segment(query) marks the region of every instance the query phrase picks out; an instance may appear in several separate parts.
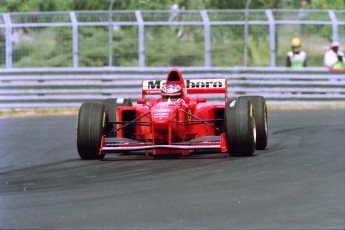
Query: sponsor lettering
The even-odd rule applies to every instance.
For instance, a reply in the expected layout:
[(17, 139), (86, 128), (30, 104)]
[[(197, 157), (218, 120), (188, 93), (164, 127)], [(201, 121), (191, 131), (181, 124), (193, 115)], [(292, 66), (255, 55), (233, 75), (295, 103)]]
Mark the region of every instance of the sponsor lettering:
[[(225, 81), (221, 79), (216, 79), (218, 80), (185, 80), (185, 85), (187, 89), (191, 89), (196, 88), (194, 89), (203, 88), (224, 88), (225, 86)], [(166, 83), (166, 81), (164, 80), (146, 80), (143, 87), (149, 90), (154, 89), (161, 89)]]
[(155, 109), (154, 112), (161, 113), (168, 113), (172, 111), (170, 108), (157, 108), (159, 109)]
[(223, 83), (220, 81), (207, 81), (209, 80), (201, 81), (196, 81), (186, 80), (187, 86), (186, 84), (186, 88), (221, 88), (223, 87)]
[(161, 81), (148, 81), (148, 86), (147, 84), (148, 89), (160, 89), (161, 87)]

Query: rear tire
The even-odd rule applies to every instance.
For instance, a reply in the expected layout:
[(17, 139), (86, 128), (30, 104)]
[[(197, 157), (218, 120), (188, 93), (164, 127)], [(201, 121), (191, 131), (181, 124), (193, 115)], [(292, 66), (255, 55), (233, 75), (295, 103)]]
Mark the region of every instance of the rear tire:
[(267, 107), (266, 102), (264, 97), (260, 96), (245, 96), (242, 98), (246, 98), (249, 99), (253, 106), (256, 126), (256, 149), (258, 150), (262, 150), (266, 149), (267, 144), (268, 140), (268, 128), (267, 111)]
[(253, 106), (247, 98), (242, 98), (241, 97), (234, 99), (228, 99), (226, 104), (225, 111), (225, 123), (226, 145), (230, 156), (252, 156), (255, 150), (256, 140), (255, 121), (253, 111)]
[(79, 111), (77, 122), (77, 147), (79, 155), (82, 159), (86, 160), (99, 159), (103, 159), (105, 155), (98, 155), (101, 143), (101, 139), (105, 132), (105, 112), (102, 103), (94, 102), (88, 102), (82, 104)]
[(118, 98), (119, 99), (113, 98), (109, 98), (111, 99), (106, 99), (102, 100), (102, 103), (104, 107), (106, 115), (106, 122), (107, 120), (106, 127), (106, 132), (107, 136), (116, 137), (118, 137), (117, 136), (116, 132), (114, 132), (116, 129), (116, 124), (113, 123), (117, 121), (116, 116), (117, 110), (117, 106), (132, 106), (132, 101), (131, 103), (130, 99)]

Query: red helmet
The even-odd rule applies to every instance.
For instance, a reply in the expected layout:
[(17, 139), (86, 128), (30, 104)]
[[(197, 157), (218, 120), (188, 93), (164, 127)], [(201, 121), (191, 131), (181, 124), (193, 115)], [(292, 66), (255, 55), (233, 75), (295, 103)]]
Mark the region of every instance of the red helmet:
[(162, 98), (165, 99), (169, 98), (172, 99), (177, 99), (182, 97), (182, 92), (181, 87), (177, 84), (166, 84), (166, 85), (162, 87), (161, 92)]

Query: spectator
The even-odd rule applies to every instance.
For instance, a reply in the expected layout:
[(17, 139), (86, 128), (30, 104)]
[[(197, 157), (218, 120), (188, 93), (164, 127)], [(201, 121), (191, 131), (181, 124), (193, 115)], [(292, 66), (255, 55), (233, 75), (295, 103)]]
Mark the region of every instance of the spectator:
[(333, 41), (330, 46), (330, 50), (325, 53), (324, 58), (324, 63), (326, 67), (331, 68), (345, 68), (345, 62), (344, 53), (339, 50), (339, 42), (335, 41)]
[(306, 67), (306, 60), (307, 56), (306, 52), (302, 51), (300, 51), (301, 43), (301, 39), (297, 37), (293, 37), (291, 41), (291, 52), (290, 50), (287, 54), (286, 65), (288, 67), (297, 68), (302, 67)]

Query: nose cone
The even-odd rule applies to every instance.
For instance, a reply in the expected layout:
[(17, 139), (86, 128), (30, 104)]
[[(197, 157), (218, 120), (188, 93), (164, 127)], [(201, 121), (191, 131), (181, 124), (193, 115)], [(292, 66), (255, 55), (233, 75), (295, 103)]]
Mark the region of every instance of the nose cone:
[(152, 109), (152, 119), (153, 125), (155, 130), (167, 130), (169, 126), (169, 123), (174, 120), (176, 114), (177, 108), (173, 107), (175, 106), (160, 105), (153, 108)]
[(167, 130), (169, 126), (169, 121), (170, 121), (168, 117), (159, 117), (159, 118), (154, 120), (153, 123), (154, 130), (157, 131)]

